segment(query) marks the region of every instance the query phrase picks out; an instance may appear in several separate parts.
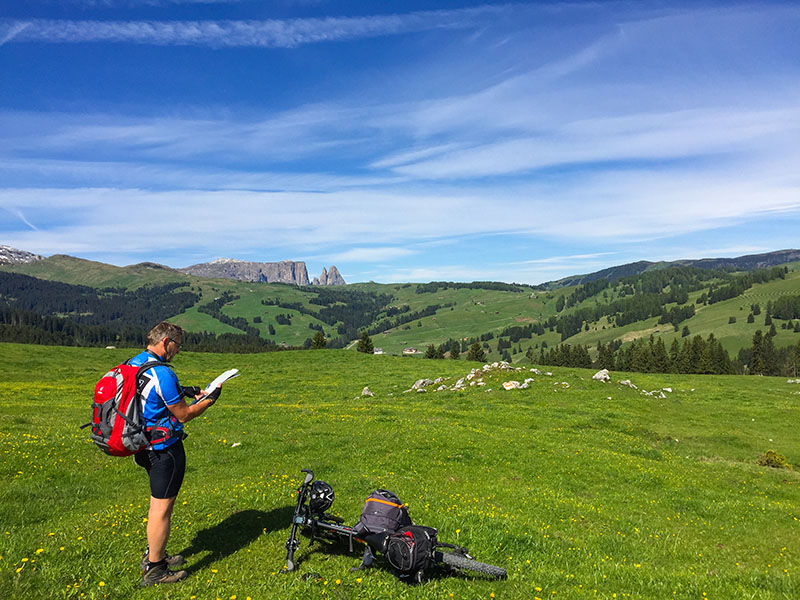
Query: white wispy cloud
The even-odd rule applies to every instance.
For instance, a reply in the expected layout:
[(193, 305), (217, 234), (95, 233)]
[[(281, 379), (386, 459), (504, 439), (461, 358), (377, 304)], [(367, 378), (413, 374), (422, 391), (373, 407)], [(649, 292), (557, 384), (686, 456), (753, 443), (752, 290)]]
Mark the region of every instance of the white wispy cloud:
[(276, 20), (180, 21), (142, 21), (52, 20), (39, 19), (8, 21), (2, 24), (0, 39), (17, 42), (70, 43), (102, 42), (189, 46), (294, 48), (305, 44), (358, 39), (439, 29), (452, 29), (474, 27), (490, 15), (504, 11), (504, 7), (490, 6), (463, 9), (424, 11), (400, 14)]
[(521, 261), (515, 264), (536, 264), (540, 265), (555, 264), (562, 265), (560, 264), (568, 263), (573, 264), (578, 261), (594, 261), (602, 257), (606, 258), (618, 253), (615, 252), (599, 252), (601, 253), (578, 254), (574, 255), (552, 256), (536, 259)]
[(360, 247), (352, 248), (348, 250), (328, 255), (328, 260), (347, 263), (358, 262), (371, 263), (382, 262), (402, 257), (407, 257), (417, 253), (416, 251), (409, 248), (401, 247), (386, 247), (376, 246), (374, 247)]
[(10, 214), (23, 223), (29, 228), (34, 231), (40, 231), (37, 227), (29, 221), (20, 209), (14, 208), (5, 208)]
[(14, 23), (0, 24), (0, 47), (13, 40), (18, 35), (30, 26), (30, 22), (16, 22)]
[[(201, 237), (225, 230), (228, 245), (243, 251), (266, 243), (274, 247), (306, 249), (352, 245), (352, 240), (379, 239), (376, 252), (383, 259), (399, 258), (406, 252), (396, 245), (413, 250), (412, 243), (488, 233), (512, 233), (553, 239), (636, 243), (737, 224), (781, 213), (796, 218), (800, 210), (800, 184), (779, 185), (767, 179), (753, 179), (747, 171), (734, 178), (728, 172), (718, 179), (690, 171), (665, 173), (619, 172), (582, 177), (557, 189), (527, 184), (510, 197), (506, 187), (439, 191), (354, 189), (320, 193), (184, 189), (164, 192), (136, 189), (0, 189), (0, 205), (11, 211), (42, 211), (60, 226), (47, 234), (53, 240), (96, 239), (121, 205), (138, 206), (137, 213), (119, 224), (114, 243), (121, 247), (145, 248), (150, 242), (140, 234), (149, 221), (149, 211), (156, 211), (166, 223), (177, 223)], [(16, 236), (23, 241), (35, 238), (35, 231), (7, 231), (4, 236)], [(193, 236), (172, 240), (175, 247), (189, 248), (195, 243)], [(348, 256), (353, 260), (370, 256), (361, 243)], [(27, 242), (22, 247), (40, 248)], [(592, 199), (603, 199), (591, 206)]]

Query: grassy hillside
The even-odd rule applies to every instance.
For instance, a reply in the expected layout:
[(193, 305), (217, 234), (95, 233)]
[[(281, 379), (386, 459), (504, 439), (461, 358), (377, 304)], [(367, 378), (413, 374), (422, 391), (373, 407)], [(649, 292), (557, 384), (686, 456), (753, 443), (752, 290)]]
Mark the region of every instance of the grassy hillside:
[[(104, 456), (77, 427), (89, 417), (89, 394), (97, 378), (131, 352), (1, 344), (5, 375), (0, 394), (0, 443), (4, 462), (0, 490), (0, 596), (7, 598), (432, 598), (576, 598), (784, 599), (800, 597), (800, 479), (796, 471), (757, 466), (759, 455), (774, 448), (795, 465), (800, 464), (800, 444), (796, 431), (800, 385), (787, 383), (785, 378), (614, 374), (610, 384), (591, 381), (591, 371), (554, 368), (551, 376), (523, 371), (487, 373), (479, 384), (460, 392), (402, 393), (420, 378), (441, 376), (449, 387), (474, 365), (452, 361), (419, 361), (338, 351), (288, 352), (253, 355), (179, 354), (175, 367), (184, 384), (203, 383), (230, 366), (241, 368), (242, 376), (227, 385), (219, 402), (200, 419), (187, 424), (189, 470), (176, 507), (170, 550), (187, 556), (190, 578), (173, 588), (138, 590), (138, 563), (143, 544), (148, 492), (143, 472), (129, 460)], [(395, 490), (408, 504), (416, 522), (439, 527), (441, 539), (466, 544), (477, 558), (505, 566), (508, 581), (454, 576), (409, 588), (380, 566), (365, 573), (348, 573), (359, 559), (341, 547), (301, 544), (298, 573), (282, 575), (293, 497), (303, 468), (311, 468), (336, 489), (335, 512), (355, 522), (366, 494), (378, 486)], [(534, 378), (525, 390), (503, 391), (501, 382)], [(670, 388), (663, 399), (640, 392)], [(617, 383), (631, 377), (639, 390)], [(358, 397), (367, 385), (376, 397)]]
[[(697, 312), (694, 316), (681, 323), (681, 327), (688, 326), (692, 335), (700, 335), (705, 338), (712, 332), (723, 345), (734, 357), (740, 348), (749, 345), (756, 328), (764, 329), (765, 314), (763, 313), (752, 323), (746, 323), (751, 304), (759, 304), (763, 312), (768, 303), (783, 295), (800, 295), (800, 263), (789, 263), (790, 271), (786, 278), (755, 285), (738, 297), (709, 305), (696, 305)], [(621, 328), (603, 329), (594, 323), (590, 331), (581, 333), (571, 338), (568, 343), (595, 346), (598, 341), (605, 343), (621, 337), (627, 342), (640, 337), (647, 337), (652, 333), (663, 338), (668, 347), (674, 338), (681, 339), (681, 331), (674, 332), (672, 326), (658, 323), (658, 317), (645, 321), (639, 321)], [(800, 335), (780, 328), (782, 321), (775, 318), (777, 333), (775, 344), (779, 347), (799, 342)], [(699, 291), (689, 294), (689, 303), (694, 303), (703, 292)], [(729, 324), (730, 317), (736, 317), (736, 323)]]
[[(376, 325), (389, 315), (388, 310), (404, 310), (412, 314), (434, 306), (439, 307), (434, 314), (414, 319), (373, 335), (373, 344), (388, 353), (398, 355), (407, 347), (415, 347), (422, 351), (430, 344), (437, 346), (451, 339), (488, 338), (486, 348), (490, 361), (501, 358), (497, 338), (506, 328), (546, 322), (553, 317), (561, 319), (577, 311), (626, 299), (624, 288), (635, 289), (643, 275), (629, 280), (619, 280), (607, 289), (587, 297), (573, 306), (561, 308), (559, 304), (582, 287), (576, 286), (547, 291), (524, 287), (517, 291), (487, 289), (441, 288), (428, 292), (430, 286), (422, 286), (423, 293), (418, 293), (418, 284), (355, 284), (336, 289), (391, 297), (382, 313), (359, 325), (357, 329)], [(341, 321), (326, 323), (319, 316), (323, 306), (309, 302), (318, 295), (313, 289), (277, 284), (264, 284), (191, 277), (166, 268), (145, 264), (121, 268), (57, 255), (37, 263), (4, 268), (44, 278), (99, 287), (112, 286), (135, 288), (148, 284), (182, 281), (201, 296), (197, 304), (178, 315), (160, 315), (178, 323), (190, 331), (207, 331), (211, 333), (236, 333), (242, 331), (197, 310), (227, 292), (239, 297), (220, 308), (226, 317), (242, 317), (266, 339), (290, 345), (301, 345), (315, 333), (314, 329), (322, 328), (329, 340), (343, 335), (339, 328), (345, 326), (347, 340), (356, 339), (357, 333), (353, 327)], [(681, 340), (686, 326), (692, 336), (714, 334), (733, 358), (742, 347), (748, 347), (757, 328), (766, 332), (763, 313), (750, 324), (746, 321), (752, 304), (759, 304), (763, 312), (768, 303), (782, 296), (800, 295), (800, 263), (789, 263), (790, 271), (785, 278), (755, 284), (739, 296), (711, 304), (703, 303), (701, 297), (708, 292), (708, 287), (690, 292), (687, 304), (696, 307), (695, 315), (681, 322), (677, 332), (671, 324), (659, 324), (659, 315), (618, 326), (608, 316), (585, 322), (578, 332), (563, 340), (561, 334), (549, 328), (542, 334), (515, 342), (508, 351), (514, 362), (525, 362), (525, 355), (531, 348), (537, 356), (543, 345), (551, 348), (560, 343), (588, 345), (592, 355), (597, 344), (619, 340), (624, 343), (652, 335), (662, 338), (667, 346), (675, 339)], [(795, 345), (800, 338), (792, 329), (781, 328), (788, 323), (776, 319), (775, 346)], [(726, 283), (709, 275), (708, 285)], [(291, 324), (279, 323), (279, 315), (290, 318)], [(289, 304), (300, 305), (302, 310), (287, 308)]]
[(86, 260), (64, 255), (55, 255), (43, 260), (26, 264), (4, 265), (3, 269), (21, 273), (43, 279), (102, 288), (107, 287), (121, 287), (134, 289), (146, 284), (158, 285), (180, 281), (189, 281), (189, 277), (175, 270), (153, 263), (144, 263), (123, 267), (118, 267), (99, 262)]

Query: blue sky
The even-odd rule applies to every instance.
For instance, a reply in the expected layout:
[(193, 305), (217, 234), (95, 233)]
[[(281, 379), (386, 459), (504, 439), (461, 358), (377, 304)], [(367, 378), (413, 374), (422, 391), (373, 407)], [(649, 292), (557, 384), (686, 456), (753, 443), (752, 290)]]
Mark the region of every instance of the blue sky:
[(335, 263), (347, 281), (495, 280), (537, 283), (634, 261), (743, 255), (800, 246), (800, 11), (794, 2), (722, 3), (682, 2), (342, 2), (315, 0), (0, 0), (0, 243), (45, 255), (60, 253), (121, 265), (148, 260), (179, 267), (223, 257), (257, 261), (304, 260), (311, 276)]

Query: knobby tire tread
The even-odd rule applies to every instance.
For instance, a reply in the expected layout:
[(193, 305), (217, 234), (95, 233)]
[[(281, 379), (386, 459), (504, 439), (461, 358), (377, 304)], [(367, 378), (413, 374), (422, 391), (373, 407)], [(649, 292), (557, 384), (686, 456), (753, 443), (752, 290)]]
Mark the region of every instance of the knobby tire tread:
[(437, 555), (441, 554), (441, 562), (453, 568), (469, 570), (488, 575), (501, 579), (506, 577), (506, 570), (496, 566), (470, 559), (455, 553), (447, 552), (437, 552)]

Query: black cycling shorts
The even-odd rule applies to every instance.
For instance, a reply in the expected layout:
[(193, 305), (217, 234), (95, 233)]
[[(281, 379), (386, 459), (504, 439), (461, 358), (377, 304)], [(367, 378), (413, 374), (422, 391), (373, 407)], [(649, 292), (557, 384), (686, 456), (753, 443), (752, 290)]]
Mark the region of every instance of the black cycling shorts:
[(179, 440), (163, 450), (143, 450), (134, 455), (136, 463), (147, 470), (149, 476), (151, 496), (160, 499), (167, 499), (177, 496), (183, 481), (186, 465), (186, 458), (182, 440)]

